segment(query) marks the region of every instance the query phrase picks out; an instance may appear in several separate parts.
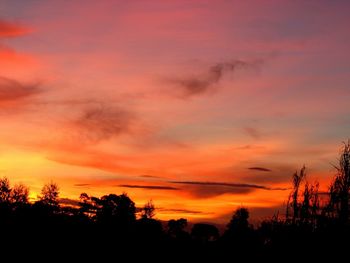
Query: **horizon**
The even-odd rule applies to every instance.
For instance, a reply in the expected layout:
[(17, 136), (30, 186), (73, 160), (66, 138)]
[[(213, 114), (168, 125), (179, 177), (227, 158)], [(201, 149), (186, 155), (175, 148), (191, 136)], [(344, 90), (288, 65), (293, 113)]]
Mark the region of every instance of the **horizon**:
[(309, 182), (320, 181), (320, 191), (326, 191), (336, 173), (332, 164), (336, 163), (343, 142), (350, 137), (349, 93), (350, 85), (349, 18), (350, 3), (343, 1), (215, 1), (80, 1), (68, 2), (55, 0), (41, 1), (2, 0), (0, 6), (0, 177), (8, 177), (12, 184), (22, 183), (30, 187), (32, 201), (38, 196), (43, 185), (51, 181), (59, 185), (61, 198), (77, 200), (82, 192), (99, 197), (105, 194), (126, 192), (138, 207), (153, 199), (160, 220), (185, 217), (194, 222), (205, 221), (225, 224), (238, 207), (247, 207), (254, 221), (264, 218), (283, 208), (288, 197), (293, 173), (305, 165)]

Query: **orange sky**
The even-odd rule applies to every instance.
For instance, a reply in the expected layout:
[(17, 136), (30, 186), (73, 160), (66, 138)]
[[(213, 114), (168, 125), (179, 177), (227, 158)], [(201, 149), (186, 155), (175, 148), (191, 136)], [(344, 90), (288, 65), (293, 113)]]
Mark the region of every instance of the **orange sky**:
[(248, 206), (255, 218), (271, 215), (282, 206), (287, 197), (290, 178), (293, 172), (305, 163), (311, 180), (319, 179), (324, 190), (334, 174), (331, 163), (336, 163), (341, 142), (349, 137), (350, 119), (349, 111), (350, 61), (349, 4), (345, 1), (100, 1), (36, 1), (2, 0), (0, 6), (0, 174), (7, 177), (13, 182), (23, 182), (31, 187), (31, 196), (35, 198), (43, 184), (52, 180), (60, 185), (62, 197), (76, 199), (82, 191), (97, 196), (109, 193), (127, 192), (138, 206), (152, 199), (158, 209), (157, 217), (163, 219), (185, 217), (194, 220), (209, 220), (224, 223), (237, 206)]

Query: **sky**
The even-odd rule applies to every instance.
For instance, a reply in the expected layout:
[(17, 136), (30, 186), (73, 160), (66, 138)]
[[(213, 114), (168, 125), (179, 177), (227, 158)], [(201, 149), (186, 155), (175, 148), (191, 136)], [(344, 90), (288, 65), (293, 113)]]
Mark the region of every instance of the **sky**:
[(226, 222), (237, 207), (248, 207), (253, 218), (271, 216), (277, 211), (283, 212), (283, 203), (287, 200), (292, 174), (306, 164), (309, 181), (318, 180), (326, 190), (335, 172), (331, 164), (336, 164), (342, 141), (349, 139), (350, 121), (349, 107), (350, 71), (350, 3), (346, 1), (271, 1), (250, 0), (246, 1), (164, 1), (158, 0), (136, 1), (82, 1), (0, 0), (0, 176), (7, 176), (13, 184), (21, 182), (29, 186), (34, 201), (44, 183), (54, 181), (59, 185), (61, 197), (76, 200), (83, 191), (95, 196), (111, 193), (121, 194), (125, 192), (140, 206), (152, 199), (157, 209), (157, 218), (164, 220), (183, 217), (196, 221)]

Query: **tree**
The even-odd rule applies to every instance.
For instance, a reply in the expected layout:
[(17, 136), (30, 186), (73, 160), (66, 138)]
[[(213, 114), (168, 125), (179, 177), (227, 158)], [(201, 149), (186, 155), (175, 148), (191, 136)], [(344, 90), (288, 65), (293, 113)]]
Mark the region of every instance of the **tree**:
[(58, 185), (52, 182), (49, 183), (44, 185), (41, 191), (41, 195), (39, 198), (40, 202), (45, 205), (53, 207), (58, 207), (59, 205), (59, 189)]
[(151, 200), (147, 202), (142, 209), (141, 214), (141, 218), (146, 219), (152, 219), (155, 215), (155, 207), (152, 200)]
[(109, 194), (101, 197), (100, 199), (92, 197), (91, 199), (95, 206), (97, 211), (96, 216), (97, 220), (104, 223), (118, 223), (122, 225), (128, 224), (136, 220), (135, 212), (136, 213), (135, 203), (124, 193), (122, 195)]
[(300, 213), (299, 196), (299, 192), (300, 186), (302, 182), (306, 176), (306, 168), (307, 167), (303, 166), (298, 174), (298, 170), (293, 174), (292, 181), (293, 186), (292, 191), (289, 196), (287, 203), (286, 214), (286, 218), (289, 219), (290, 214), (288, 209), (292, 209), (292, 219), (293, 223), (295, 222), (298, 217), (299, 219)]
[(249, 212), (247, 208), (245, 208), (241, 207), (243, 208), (238, 208), (234, 213), (228, 225), (227, 226), (226, 234), (233, 235), (238, 235), (245, 234), (249, 229), (249, 220), (248, 222), (249, 216)]
[(319, 193), (318, 195), (319, 188), (319, 184), (320, 183), (316, 182), (313, 184), (308, 183), (305, 179), (305, 183), (304, 190), (302, 194), (303, 198), (302, 202), (300, 206), (300, 217), (301, 221), (310, 223), (310, 221), (314, 221), (315, 220), (318, 213), (320, 207), (319, 202)]
[(97, 209), (96, 204), (93, 200), (99, 200), (99, 199), (94, 197), (90, 197), (87, 193), (81, 193), (80, 198), (79, 207), (79, 211), (80, 215), (84, 215), (88, 217), (89, 218), (93, 218), (97, 215), (96, 214)]
[(161, 221), (157, 220), (153, 218), (155, 215), (155, 208), (153, 203), (150, 199), (144, 206), (141, 210), (141, 218), (138, 220), (136, 225), (137, 229), (137, 233), (138, 237), (148, 241), (155, 240), (159, 240), (163, 234), (163, 227)]
[(216, 226), (209, 224), (197, 223), (196, 225), (195, 223), (191, 231), (191, 235), (194, 239), (203, 243), (206, 243), (210, 241), (214, 241), (218, 239), (219, 237), (219, 232)]
[(121, 194), (123, 195), (119, 195), (119, 198), (117, 202), (116, 217), (117, 221), (121, 223), (133, 223), (136, 219), (136, 215), (135, 217), (136, 212), (135, 203), (130, 199), (126, 193)]
[(10, 201), (11, 193), (10, 183), (8, 178), (4, 177), (0, 179), (0, 203), (8, 203)]
[(330, 197), (329, 206), (336, 214), (340, 221), (344, 223), (348, 221), (349, 214), (350, 180), (350, 140), (343, 145), (340, 155), (339, 161), (339, 165), (335, 166), (337, 173), (330, 187)]
[(12, 203), (17, 204), (26, 204), (28, 203), (29, 189), (28, 187), (22, 184), (18, 184), (14, 186), (11, 192), (11, 196), (10, 198)]
[(223, 236), (223, 240), (236, 247), (238, 247), (241, 249), (251, 248), (256, 245), (256, 238), (254, 229), (249, 223), (249, 209), (243, 207), (237, 208), (228, 224)]
[(168, 227), (168, 234), (173, 238), (180, 239), (186, 237), (187, 237), (188, 233), (185, 230), (188, 224), (187, 219), (181, 218), (176, 220), (174, 219), (169, 220), (167, 225)]

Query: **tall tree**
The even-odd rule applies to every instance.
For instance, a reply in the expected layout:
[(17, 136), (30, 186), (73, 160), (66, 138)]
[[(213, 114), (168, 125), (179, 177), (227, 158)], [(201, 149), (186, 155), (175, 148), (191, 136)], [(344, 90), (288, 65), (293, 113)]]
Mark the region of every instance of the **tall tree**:
[(186, 226), (187, 228), (188, 223), (187, 219), (181, 218), (176, 220), (174, 219), (169, 220), (167, 225), (168, 227), (168, 232), (169, 236), (173, 238), (180, 239), (187, 236), (186, 234), (188, 234), (185, 230)]
[(347, 222), (349, 217), (349, 210), (350, 188), (350, 140), (343, 145), (340, 155), (339, 161), (339, 165), (335, 166), (337, 173), (330, 187), (330, 205), (337, 215), (342, 222)]
[(136, 219), (135, 213), (136, 213), (135, 203), (125, 194), (119, 195), (111, 194), (103, 196), (100, 199), (92, 197), (91, 199), (97, 209), (96, 216), (97, 220), (101, 222), (108, 223), (118, 223), (122, 225), (128, 224), (134, 222)]
[(246, 233), (249, 229), (249, 220), (248, 222), (249, 216), (249, 212), (247, 208), (245, 208), (241, 207), (243, 208), (238, 208), (234, 213), (228, 225), (227, 226), (226, 234), (231, 235), (241, 235)]
[(308, 223), (314, 222), (320, 209), (319, 200), (319, 184), (320, 183), (316, 182), (313, 184), (311, 184), (305, 180), (304, 190), (302, 194), (303, 200), (301, 201), (300, 208), (300, 217), (301, 221), (306, 222), (310, 222)]
[(15, 204), (27, 204), (29, 199), (29, 188), (26, 186), (22, 184), (18, 184), (14, 186), (11, 192), (11, 202)]
[(4, 177), (0, 179), (0, 203), (6, 203), (10, 201), (11, 193), (10, 183), (8, 178)]
[(299, 193), (300, 188), (301, 184), (305, 178), (306, 176), (306, 168), (304, 165), (299, 172), (299, 174), (297, 170), (293, 175), (292, 180), (292, 187), (293, 187), (288, 199), (287, 205), (286, 218), (288, 219), (290, 216), (290, 209), (292, 209), (292, 221), (294, 222), (299, 218), (300, 214)]
[(54, 207), (58, 207), (59, 205), (59, 188), (57, 184), (52, 182), (51, 182), (44, 185), (41, 191), (41, 195), (39, 198), (39, 199), (42, 204)]
[(147, 202), (142, 209), (141, 214), (141, 218), (146, 219), (152, 219), (155, 215), (155, 207), (152, 200), (151, 200)]

